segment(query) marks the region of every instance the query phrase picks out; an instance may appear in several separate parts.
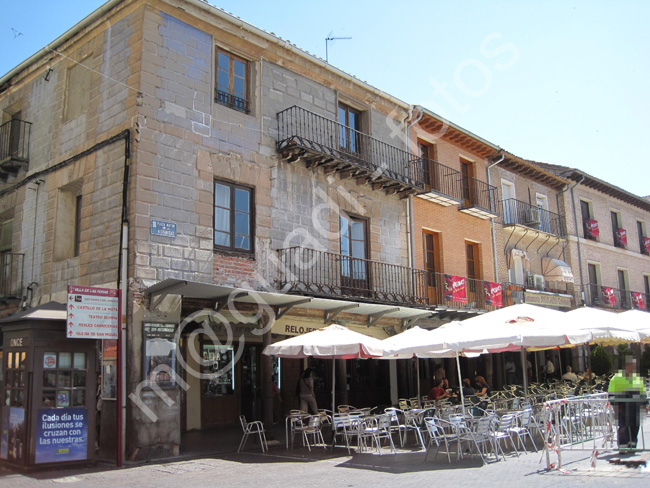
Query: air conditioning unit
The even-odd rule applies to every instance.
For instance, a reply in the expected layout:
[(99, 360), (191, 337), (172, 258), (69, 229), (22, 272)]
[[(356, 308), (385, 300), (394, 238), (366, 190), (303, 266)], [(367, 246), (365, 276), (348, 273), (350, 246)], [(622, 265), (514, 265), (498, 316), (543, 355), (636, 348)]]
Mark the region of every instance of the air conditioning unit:
[(534, 285), (537, 290), (544, 290), (545, 285), (544, 276), (542, 275), (534, 275)]
[(535, 208), (530, 208), (526, 210), (525, 215), (525, 223), (529, 225), (539, 225), (540, 223), (540, 214), (539, 209)]

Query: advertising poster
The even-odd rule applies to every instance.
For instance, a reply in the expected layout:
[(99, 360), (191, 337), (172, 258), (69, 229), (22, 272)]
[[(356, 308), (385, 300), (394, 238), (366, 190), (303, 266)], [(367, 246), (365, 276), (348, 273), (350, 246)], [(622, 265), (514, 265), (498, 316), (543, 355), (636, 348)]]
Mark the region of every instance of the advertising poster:
[(445, 288), (444, 290), (445, 300), (449, 301), (465, 303), (467, 301), (466, 294), (466, 282), (465, 277), (462, 277), (451, 275), (444, 274), (445, 282)]
[(643, 237), (643, 243), (645, 250), (646, 254), (650, 254), (650, 237)]
[(599, 230), (598, 221), (589, 219), (586, 223), (587, 231), (588, 235), (591, 237), (598, 237), (599, 233)]
[(9, 407), (2, 407), (2, 417), (0, 427), (0, 459), (8, 459), (8, 445), (9, 423)]
[(484, 281), (484, 296), (485, 304), (488, 305), (498, 307), (502, 307), (502, 288), (501, 284), (487, 281)]
[(645, 310), (645, 298), (643, 293), (637, 292), (631, 292), (631, 296), (632, 300), (633, 308), (641, 310)]
[(176, 323), (143, 323), (143, 330), (145, 337), (145, 352), (144, 356), (145, 360), (144, 368), (145, 378), (149, 383), (156, 383), (161, 386), (173, 386), (175, 383), (173, 376), (176, 366), (175, 362), (176, 356), (176, 345), (174, 341), (174, 336), (176, 327)]
[(83, 407), (73, 408), (43, 408), (38, 410), (38, 419), (36, 427), (36, 440), (35, 463), (43, 463), (62, 462), (82, 460), (87, 460), (88, 436), (88, 418), (87, 409)]
[(615, 305), (615, 297), (613, 288), (609, 287), (602, 286), (601, 288), (601, 292), (602, 300), (605, 305)]
[(2, 442), (1, 451), (4, 456), (6, 452), (6, 459), (13, 462), (19, 462), (23, 459), (25, 431), (25, 408), (5, 407), (3, 414), (3, 420), (2, 425), (3, 429), (2, 436)]
[(616, 238), (619, 245), (623, 247), (627, 247), (627, 234), (625, 229), (620, 229), (620, 228), (616, 230)]

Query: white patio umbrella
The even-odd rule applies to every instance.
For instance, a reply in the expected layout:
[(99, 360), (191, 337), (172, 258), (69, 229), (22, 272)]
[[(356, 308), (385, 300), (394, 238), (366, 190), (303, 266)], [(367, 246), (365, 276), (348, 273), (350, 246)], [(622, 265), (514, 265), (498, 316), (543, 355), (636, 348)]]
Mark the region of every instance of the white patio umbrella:
[[(458, 351), (450, 349), (438, 349), (441, 338), (440, 334), (435, 332), (438, 329), (428, 330), (416, 326), (401, 333), (383, 340), (381, 345), (384, 349), (384, 355), (381, 359), (409, 359), (415, 356), (418, 360), (416, 364), (417, 378), (417, 388), (418, 398), (420, 398), (420, 385), (419, 362), (420, 358), (457, 358), (457, 369), (459, 377), (459, 383), (462, 387), (462, 380), (458, 358)], [(415, 348), (421, 349), (424, 343), (431, 349), (426, 351), (410, 352)], [(475, 357), (481, 354), (481, 352), (467, 353), (467, 357)], [(462, 397), (462, 388), (461, 389), (461, 399)]]
[[(268, 345), (264, 349), (262, 354), (286, 358), (298, 358), (313, 357), (325, 359), (349, 359), (379, 357), (383, 356), (383, 348), (380, 340), (351, 330), (338, 324), (333, 324), (323, 328)], [(332, 412), (335, 413), (335, 362), (332, 360)]]
[(626, 326), (624, 322), (620, 319), (618, 314), (606, 310), (589, 307), (581, 307), (564, 313), (563, 327), (575, 331), (585, 330), (591, 333), (592, 337), (589, 343), (596, 343), (604, 346), (635, 342), (640, 342), (641, 338), (639, 333), (631, 326)]
[(650, 313), (640, 310), (629, 310), (624, 312), (616, 314), (616, 320), (615, 322), (617, 326), (633, 330), (639, 333), (641, 342), (650, 342)]

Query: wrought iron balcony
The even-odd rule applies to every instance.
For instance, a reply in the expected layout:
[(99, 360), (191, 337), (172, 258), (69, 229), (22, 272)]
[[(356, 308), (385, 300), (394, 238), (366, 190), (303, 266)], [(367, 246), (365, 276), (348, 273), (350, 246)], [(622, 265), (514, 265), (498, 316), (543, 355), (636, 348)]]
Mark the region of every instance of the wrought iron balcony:
[(287, 162), (305, 161), (308, 167), (322, 167), (326, 173), (338, 173), (343, 177), (355, 178), (360, 183), (370, 183), (376, 189), (382, 189), (389, 193), (398, 193), (403, 197), (424, 191), (424, 178), (421, 158), (399, 148), (392, 146), (342, 124), (299, 107), (293, 106), (278, 113), (278, 135), (277, 150)]
[[(486, 281), (463, 277), (458, 277), (443, 273), (435, 272), (426, 272), (426, 278), (427, 292), (431, 308), (441, 307), (462, 310), (466, 309), (473, 310), (494, 310), (501, 307), (497, 304), (491, 304), (491, 293), (485, 289)], [(455, 278), (461, 278), (464, 282), (464, 301), (462, 294), (454, 294), (453, 290)]]
[(596, 283), (589, 283), (584, 286), (584, 298), (586, 305), (615, 309), (624, 310), (636, 308), (646, 310), (650, 310), (648, 302), (649, 297), (646, 293), (638, 292), (634, 292), (627, 289), (622, 289), (604, 286)]
[(9, 173), (15, 173), (20, 169), (27, 169), (29, 161), (29, 146), (31, 123), (16, 119), (13, 119), (0, 126), (0, 177), (5, 176)]
[(445, 206), (456, 205), (462, 203), (461, 173), (438, 162), (430, 159), (422, 158), (423, 166), (425, 189), (425, 193), (420, 194), (419, 197)]
[(426, 275), (425, 271), (371, 260), (355, 258), (339, 254), (300, 247), (278, 249), (281, 265), (279, 287), (282, 291), (289, 293), (297, 293), (330, 298), (351, 298), (363, 301), (414, 306), (426, 306), (428, 301), (425, 283)]
[(215, 89), (215, 102), (241, 112), (248, 113), (250, 112), (249, 105), (249, 101), (245, 99), (231, 94), (227, 92), (221, 90)]
[(22, 294), (23, 266), (24, 254), (5, 252), (0, 254), (0, 297), (5, 298), (21, 298)]
[(502, 201), (503, 209), (503, 222), (504, 226), (520, 225), (532, 229), (537, 230), (563, 238), (566, 236), (562, 217), (558, 214), (549, 211), (528, 203), (514, 199), (507, 199)]
[(461, 177), (461, 183), (462, 199), (460, 211), (483, 219), (494, 218), (498, 216), (498, 195), (496, 187), (495, 187), (475, 178), (468, 178), (464, 181)]

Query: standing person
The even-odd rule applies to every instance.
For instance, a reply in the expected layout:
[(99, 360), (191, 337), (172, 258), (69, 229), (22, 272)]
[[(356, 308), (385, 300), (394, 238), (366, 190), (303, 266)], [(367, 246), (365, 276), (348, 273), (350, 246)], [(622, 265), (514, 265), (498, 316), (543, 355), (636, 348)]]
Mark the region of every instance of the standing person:
[(313, 368), (307, 368), (302, 374), (298, 384), (300, 403), (300, 410), (307, 412), (309, 407), (313, 414), (318, 414), (318, 409), (314, 391), (313, 372)]
[(509, 356), (506, 360), (505, 364), (506, 382), (508, 385), (512, 385), (516, 383), (516, 367), (512, 358)]
[(555, 369), (554, 364), (549, 355), (547, 355), (546, 358), (546, 362), (544, 367), (544, 371), (546, 376), (546, 381), (549, 381), (555, 377)]
[(636, 359), (631, 356), (627, 356), (625, 364), (625, 368), (614, 375), (610, 381), (608, 390), (610, 401), (614, 407), (617, 418), (617, 440), (619, 449), (636, 448), (639, 428), (641, 423), (641, 409), (647, 402), (644, 381), (636, 373)]

